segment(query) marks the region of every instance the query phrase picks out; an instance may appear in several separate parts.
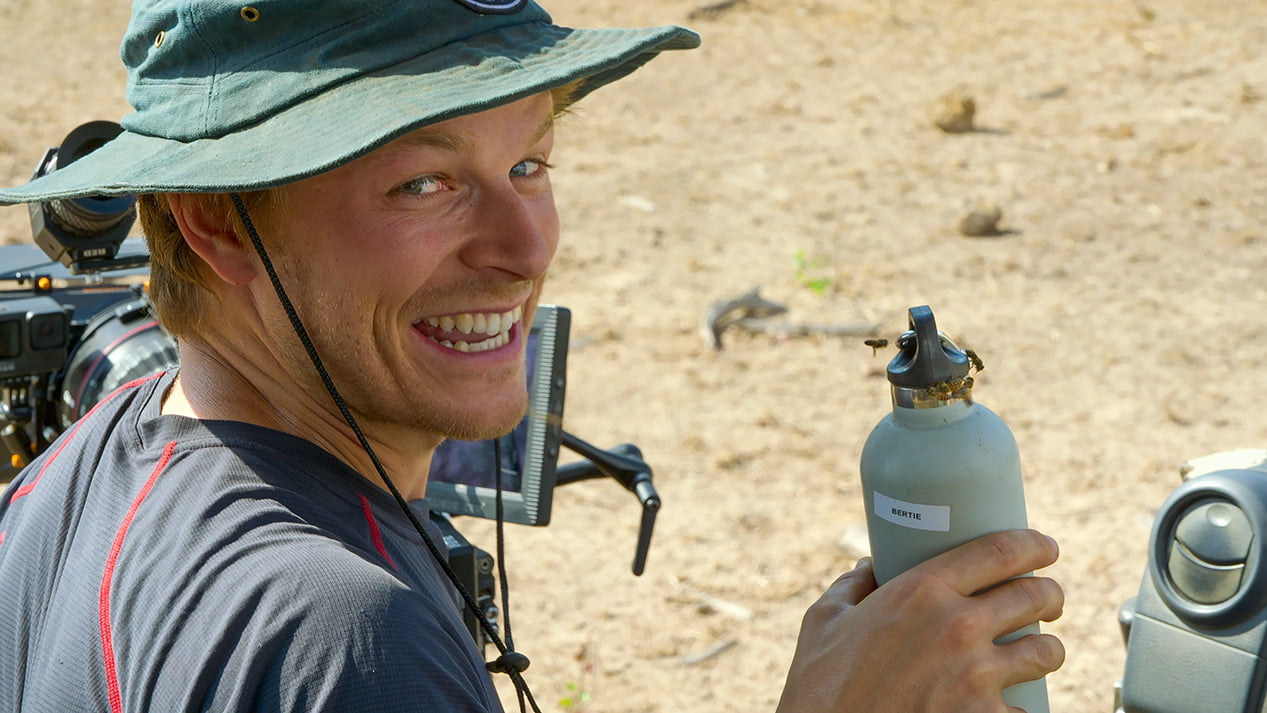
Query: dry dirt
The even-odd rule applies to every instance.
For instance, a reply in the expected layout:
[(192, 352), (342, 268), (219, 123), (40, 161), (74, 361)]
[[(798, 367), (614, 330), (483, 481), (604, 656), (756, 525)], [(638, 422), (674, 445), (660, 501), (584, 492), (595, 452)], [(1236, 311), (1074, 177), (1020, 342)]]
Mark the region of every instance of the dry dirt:
[[(869, 429), (889, 408), (881, 356), (852, 338), (727, 332), (720, 353), (706, 346), (697, 327), (710, 302), (757, 285), (800, 323), (877, 323), (888, 338), (903, 330), (908, 306), (932, 304), (940, 326), (985, 359), (976, 396), (1010, 422), (1022, 449), (1031, 523), (1062, 541), (1063, 559), (1048, 571), (1068, 592), (1065, 617), (1047, 628), (1065, 640), (1069, 661), (1049, 679), (1053, 711), (1108, 712), (1124, 658), (1115, 611), (1138, 588), (1151, 520), (1189, 457), (1264, 444), (1267, 235), (1267, 2), (1183, 0), (748, 0), (700, 17), (701, 0), (551, 1), (556, 21), (573, 25), (686, 24), (704, 35), (703, 49), (658, 60), (626, 81), (598, 92), (558, 132), (556, 188), (566, 230), (546, 298), (574, 309), (566, 428), (597, 445), (637, 442), (653, 465), (664, 504), (646, 576), (629, 574), (637, 516), (634, 500), (612, 483), (584, 483), (559, 491), (548, 529), (509, 528), (515, 640), (535, 660), (528, 677), (546, 711), (772, 711), (805, 607), (856, 558), (863, 517), (856, 460)], [(123, 78), (114, 49), (127, 17), (123, 2), (7, 0), (0, 8), (0, 177), (7, 186), (23, 181), (41, 152), (83, 120), (121, 117)], [(931, 122), (949, 92), (974, 99), (976, 132), (945, 134)], [(1001, 208), (1000, 236), (968, 238), (958, 234), (959, 218), (984, 199)], [(24, 210), (0, 210), (0, 239), (28, 240)], [(493, 531), (482, 523), (464, 523), (467, 534), (491, 551)]]

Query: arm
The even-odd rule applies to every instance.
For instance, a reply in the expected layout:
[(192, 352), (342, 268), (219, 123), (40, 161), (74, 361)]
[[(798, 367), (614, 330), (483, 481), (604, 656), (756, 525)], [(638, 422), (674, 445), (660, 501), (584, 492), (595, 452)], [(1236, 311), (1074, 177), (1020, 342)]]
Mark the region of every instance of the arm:
[(1059, 552), (1054, 540), (1033, 531), (1010, 531), (984, 536), (921, 564), (877, 589), (868, 559), (838, 579), (806, 613), (778, 713), (912, 713), (928, 711), (955, 711), (959, 713), (1003, 713), (1002, 688), (1046, 675), (1064, 663), (1064, 649), (1058, 638), (1048, 635), (1027, 636), (1005, 645), (994, 645), (994, 639), (1038, 620), (1053, 621), (1060, 616), (1064, 599), (1060, 586), (1046, 577), (1024, 577), (996, 584), (1054, 563)]

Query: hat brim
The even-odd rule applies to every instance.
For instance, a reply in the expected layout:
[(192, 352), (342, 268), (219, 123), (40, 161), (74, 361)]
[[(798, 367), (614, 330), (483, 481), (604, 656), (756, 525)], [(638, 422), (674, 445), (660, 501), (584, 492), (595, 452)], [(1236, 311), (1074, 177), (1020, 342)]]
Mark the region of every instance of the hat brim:
[(70, 164), (19, 187), (0, 190), (0, 205), (95, 195), (128, 195), (175, 192), (226, 192), (264, 189), (307, 178), (344, 164), (422, 126), (488, 109), (580, 80), (575, 99), (628, 74), (663, 51), (695, 48), (700, 37), (687, 29), (673, 26), (641, 29), (573, 29), (532, 22), (486, 33), (385, 69), (365, 74), (311, 96), (257, 123), (220, 137), (185, 142), (125, 131), (116, 138)]

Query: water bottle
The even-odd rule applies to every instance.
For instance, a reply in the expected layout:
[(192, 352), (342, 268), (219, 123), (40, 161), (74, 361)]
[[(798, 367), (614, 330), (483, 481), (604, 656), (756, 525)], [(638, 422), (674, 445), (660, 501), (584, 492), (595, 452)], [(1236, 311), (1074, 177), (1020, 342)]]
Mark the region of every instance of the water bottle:
[[(931, 308), (922, 306), (909, 309), (910, 330), (898, 339), (899, 354), (888, 364), (887, 373), (892, 389), (893, 411), (882, 419), (869, 436), (862, 451), (860, 469), (875, 579), (880, 585), (921, 562), (985, 534), (1027, 527), (1018, 447), (1009, 429), (997, 415), (973, 400), (971, 370), (982, 366), (976, 355), (961, 349), (937, 329)], [(1049, 713), (1045, 678), (1008, 687), (1002, 694), (1006, 703), (1032, 713)], [(1000, 644), (1039, 631), (1037, 622), (996, 641)]]

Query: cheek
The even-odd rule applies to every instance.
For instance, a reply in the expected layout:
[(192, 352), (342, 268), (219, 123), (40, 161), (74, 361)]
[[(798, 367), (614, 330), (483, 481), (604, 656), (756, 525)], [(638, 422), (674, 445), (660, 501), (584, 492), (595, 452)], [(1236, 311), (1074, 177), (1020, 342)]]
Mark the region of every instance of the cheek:
[(456, 231), (434, 222), (400, 215), (383, 216), (364, 212), (358, 219), (347, 220), (345, 215), (332, 215), (329, 224), (318, 227), (325, 236), (319, 248), (327, 259), (333, 262), (336, 271), (351, 281), (376, 291), (403, 290), (410, 293), (436, 272), (452, 257), (455, 247), (447, 237)]
[(553, 258), (559, 242), (560, 234), (560, 219), (552, 195), (541, 201), (539, 205), (533, 206), (536, 220), (551, 258)]

